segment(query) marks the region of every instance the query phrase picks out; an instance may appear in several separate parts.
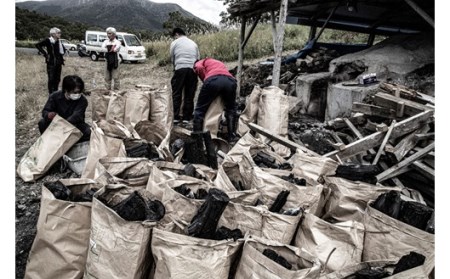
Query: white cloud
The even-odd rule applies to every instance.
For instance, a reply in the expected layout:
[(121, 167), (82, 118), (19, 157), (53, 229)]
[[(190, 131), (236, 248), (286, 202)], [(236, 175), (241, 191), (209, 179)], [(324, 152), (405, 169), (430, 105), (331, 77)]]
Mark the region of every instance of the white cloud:
[(175, 3), (179, 5), (187, 11), (200, 18), (211, 23), (218, 25), (221, 19), (220, 14), (222, 11), (226, 11), (226, 6), (224, 6), (222, 1), (214, 0), (151, 0), (149, 1), (160, 3)]

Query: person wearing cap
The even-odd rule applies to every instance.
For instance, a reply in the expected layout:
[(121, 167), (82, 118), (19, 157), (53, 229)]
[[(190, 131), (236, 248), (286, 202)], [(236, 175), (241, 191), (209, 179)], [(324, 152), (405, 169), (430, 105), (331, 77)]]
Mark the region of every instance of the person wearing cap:
[[(105, 52), (106, 63), (105, 74), (105, 85), (106, 89), (111, 90), (111, 89), (118, 90), (120, 89), (120, 72), (119, 68), (120, 63), (119, 58), (119, 53), (121, 46), (121, 42), (117, 39), (116, 34), (116, 29), (112, 27), (107, 27), (106, 31), (108, 39), (103, 42), (102, 47)], [(112, 87), (112, 81), (115, 84)]]
[(212, 58), (206, 58), (196, 62), (194, 65), (194, 71), (203, 82), (197, 101), (194, 112), (193, 127), (193, 132), (202, 132), (203, 128), (204, 118), (211, 103), (218, 97), (222, 98), (225, 109), (225, 115), (228, 133), (228, 141), (233, 144), (239, 139), (236, 133), (237, 124), (236, 103), (236, 94), (237, 82), (223, 62)]
[(197, 44), (186, 36), (185, 32), (180, 28), (173, 28), (172, 35), (175, 39), (170, 46), (170, 56), (174, 68), (174, 72), (171, 81), (174, 118), (174, 124), (177, 124), (180, 120), (180, 109), (183, 102), (183, 123), (187, 124), (191, 120), (194, 107), (194, 98), (197, 86), (198, 79), (193, 70), (194, 63), (200, 58), (199, 50)]
[(50, 37), (43, 40), (34, 46), (44, 55), (47, 66), (48, 84), (48, 91), (50, 95), (53, 92), (58, 90), (58, 88), (61, 78), (62, 65), (64, 65), (64, 60), (63, 55), (67, 52), (64, 46), (59, 39), (60, 39), (61, 35), (61, 29), (54, 27), (49, 30)]
[(85, 121), (85, 114), (88, 104), (87, 98), (83, 95), (84, 89), (84, 82), (78, 75), (68, 75), (64, 77), (61, 90), (53, 92), (49, 97), (42, 111), (42, 118), (39, 122), (38, 125), (40, 133), (43, 134), (50, 124), (55, 116), (58, 115), (66, 120), (80, 130), (83, 134), (82, 138), (78, 141), (81, 142), (89, 140), (91, 132), (90, 127)]

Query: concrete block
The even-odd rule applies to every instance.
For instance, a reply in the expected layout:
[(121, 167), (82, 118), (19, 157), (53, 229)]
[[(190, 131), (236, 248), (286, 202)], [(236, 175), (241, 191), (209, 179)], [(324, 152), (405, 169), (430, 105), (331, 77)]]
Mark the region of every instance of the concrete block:
[(301, 113), (310, 115), (319, 119), (323, 120), (325, 112), (327, 91), (329, 80), (332, 74), (328, 72), (319, 72), (321, 73), (306, 74), (298, 76), (296, 80), (296, 96), (300, 99), (301, 103)]
[(362, 102), (364, 98), (370, 94), (375, 94), (379, 89), (379, 82), (372, 85), (360, 86), (344, 86), (343, 84), (349, 81), (340, 83), (333, 84), (328, 87), (327, 97), (327, 101), (325, 115), (325, 121), (331, 120), (340, 117), (350, 117), (352, 110), (353, 102)]

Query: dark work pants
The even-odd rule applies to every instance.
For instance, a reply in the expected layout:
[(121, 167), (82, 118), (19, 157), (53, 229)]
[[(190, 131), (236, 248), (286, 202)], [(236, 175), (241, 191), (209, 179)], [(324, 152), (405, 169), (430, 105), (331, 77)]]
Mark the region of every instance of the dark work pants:
[(204, 118), (208, 109), (210, 105), (216, 98), (220, 96), (224, 102), (225, 112), (225, 116), (230, 115), (234, 116), (236, 113), (236, 92), (237, 84), (235, 79), (231, 77), (222, 75), (218, 75), (209, 78), (204, 82), (199, 94), (194, 112), (193, 129), (195, 131), (202, 131), (203, 127)]
[(48, 88), (49, 94), (53, 93), (53, 92), (58, 90), (58, 86), (61, 78), (62, 65), (61, 64), (53, 65), (47, 64), (48, 84)]
[(180, 110), (181, 105), (183, 97), (183, 92), (184, 90), (183, 111), (183, 120), (190, 120), (192, 117), (194, 106), (194, 98), (198, 80), (196, 75), (192, 68), (182, 68), (175, 71), (173, 76), (171, 80), (172, 92), (173, 105), (174, 119), (179, 120)]
[[(83, 133), (83, 135), (78, 142), (82, 142), (90, 140), (91, 131), (90, 127), (87, 123), (83, 122), (81, 122), (73, 125)], [(52, 121), (46, 121), (46, 120), (42, 118), (39, 122), (38, 125), (41, 136), (42, 135), (46, 129), (47, 129), (51, 122)]]

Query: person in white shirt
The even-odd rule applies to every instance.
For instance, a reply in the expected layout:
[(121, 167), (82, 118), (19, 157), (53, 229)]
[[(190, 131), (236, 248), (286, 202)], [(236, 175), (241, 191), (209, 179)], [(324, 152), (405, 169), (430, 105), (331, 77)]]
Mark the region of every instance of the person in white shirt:
[[(106, 89), (111, 90), (111, 89), (118, 90), (120, 89), (120, 75), (119, 66), (120, 64), (119, 53), (121, 46), (121, 42), (117, 39), (116, 34), (116, 29), (112, 27), (107, 27), (106, 31), (108, 39), (103, 42), (102, 47), (105, 51), (106, 64), (105, 73), (105, 83)], [(112, 82), (114, 82), (114, 86), (112, 86)]]
[(194, 72), (193, 68), (194, 64), (200, 57), (199, 50), (197, 44), (186, 36), (185, 32), (180, 28), (173, 28), (172, 35), (175, 39), (170, 46), (170, 55), (174, 68), (174, 73), (171, 81), (174, 118), (174, 124), (177, 124), (180, 120), (180, 109), (183, 99), (183, 123), (187, 124), (192, 118), (194, 107), (194, 98), (198, 81), (197, 76)]

